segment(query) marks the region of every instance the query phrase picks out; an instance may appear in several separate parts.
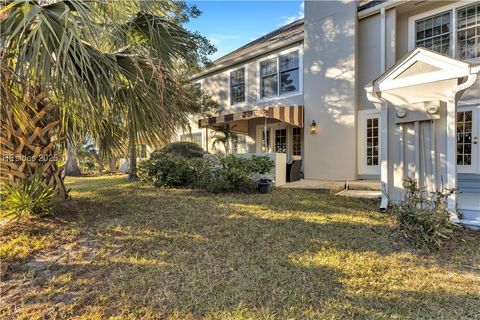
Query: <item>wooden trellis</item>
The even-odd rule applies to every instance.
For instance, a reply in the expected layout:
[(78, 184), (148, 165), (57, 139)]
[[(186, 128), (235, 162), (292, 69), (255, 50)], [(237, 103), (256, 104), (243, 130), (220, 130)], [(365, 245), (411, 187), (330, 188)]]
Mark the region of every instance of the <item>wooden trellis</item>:
[[(62, 176), (63, 167), (59, 167), (56, 162), (54, 134), (59, 124), (59, 120), (52, 120), (48, 117), (51, 106), (44, 106), (37, 104), (41, 109), (36, 112), (30, 112), (28, 121), (24, 121), (30, 125), (23, 129), (16, 122), (11, 110), (7, 110), (6, 118), (1, 120), (0, 149), (0, 179), (9, 183), (14, 184), (24, 179), (32, 173), (40, 171), (43, 177), (43, 183), (53, 188), (60, 198), (65, 198), (69, 195), (65, 187)], [(37, 102), (43, 99), (42, 93), (36, 97)]]

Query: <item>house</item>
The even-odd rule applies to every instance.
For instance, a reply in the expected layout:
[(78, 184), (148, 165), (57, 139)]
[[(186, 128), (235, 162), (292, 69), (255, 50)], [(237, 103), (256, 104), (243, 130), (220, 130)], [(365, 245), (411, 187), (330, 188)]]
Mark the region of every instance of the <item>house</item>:
[(457, 209), (461, 212), (462, 222), (474, 228), (480, 228), (480, 70), (480, 2), (462, 1), (305, 1), (305, 18), (282, 27), (220, 58), (192, 78), (223, 107), (220, 115), (192, 122), (192, 134), (206, 150), (211, 151), (212, 129), (230, 122), (242, 136), (239, 152), (257, 153), (262, 152), (285, 154), (285, 162), (301, 158), (304, 179), (337, 180), (373, 179), (381, 181), (383, 192), (381, 209), (386, 210), (389, 201), (400, 201), (404, 192), (401, 180), (408, 176), (414, 177), (429, 191), (457, 188), (462, 192), (448, 199), (453, 220)]

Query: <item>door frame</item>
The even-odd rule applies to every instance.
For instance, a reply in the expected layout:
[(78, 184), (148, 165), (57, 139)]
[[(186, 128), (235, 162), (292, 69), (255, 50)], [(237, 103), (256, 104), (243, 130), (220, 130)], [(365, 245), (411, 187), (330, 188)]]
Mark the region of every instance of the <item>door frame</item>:
[[(480, 174), (480, 105), (470, 105), (466, 106), (457, 106), (457, 112), (472, 111), (472, 165), (468, 166), (460, 165), (456, 164), (457, 173), (467, 173)], [(458, 128), (458, 124), (456, 120), (456, 125)]]

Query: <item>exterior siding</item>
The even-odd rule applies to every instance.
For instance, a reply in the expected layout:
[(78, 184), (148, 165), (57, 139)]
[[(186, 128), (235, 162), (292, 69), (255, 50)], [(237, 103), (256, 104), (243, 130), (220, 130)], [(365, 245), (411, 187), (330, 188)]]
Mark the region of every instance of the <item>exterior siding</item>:
[(328, 180), (355, 179), (357, 162), (356, 158), (356, 89), (355, 85), (356, 49), (357, 2), (353, 1), (332, 2), (328, 1), (305, 1), (305, 55), (304, 59), (305, 99), (305, 123), (307, 127), (314, 120), (318, 126), (318, 134), (312, 135), (305, 131), (305, 179), (324, 179)]

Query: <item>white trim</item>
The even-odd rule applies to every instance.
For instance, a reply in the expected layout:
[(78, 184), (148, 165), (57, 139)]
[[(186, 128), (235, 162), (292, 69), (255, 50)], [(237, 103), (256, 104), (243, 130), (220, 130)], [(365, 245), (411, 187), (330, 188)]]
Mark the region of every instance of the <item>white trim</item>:
[(280, 49), (299, 42), (302, 42), (303, 46), (304, 36), (303, 31), (302, 33), (286, 39), (275, 43), (254, 51), (238, 57), (228, 60), (223, 63), (215, 65), (202, 71), (191, 77), (191, 80), (197, 80), (195, 79), (206, 77), (221, 70), (234, 65), (238, 64), (243, 63), (248, 60), (253, 59), (265, 53)]
[[(228, 87), (228, 105), (231, 107), (244, 107), (247, 105), (248, 89), (248, 71), (247, 64), (243, 64), (227, 70), (224, 72), (226, 72)], [(231, 95), (231, 78), (230, 76), (232, 72), (240, 70), (240, 69), (244, 69), (244, 101), (238, 103), (232, 104)]]
[[(455, 59), (420, 48), (417, 48), (408, 58), (386, 74), (382, 75), (376, 82), (374, 89), (376, 91), (382, 91), (409, 86), (456, 78), (461, 78), (470, 74), (472, 70), (467, 62), (460, 61)], [(433, 66), (440, 68), (441, 70), (407, 77), (398, 79), (397, 77), (418, 61), (420, 61)]]
[[(272, 101), (286, 98), (301, 95), (303, 95), (303, 57), (304, 53), (302, 45), (295, 46), (284, 50), (273, 53), (269, 55), (256, 60), (255, 63), (257, 72), (256, 73), (257, 82), (256, 87), (258, 91), (257, 100), (258, 103)], [(264, 61), (276, 58), (277, 60), (277, 78), (280, 73), (279, 57), (296, 51), (298, 51), (299, 55), (299, 90), (294, 92), (285, 93), (284, 95), (280, 94), (280, 79), (278, 79), (278, 93), (276, 96), (261, 98), (261, 82), (260, 67), (260, 63)]]
[[(380, 158), (381, 152), (380, 148), (381, 144), (381, 127), (380, 114), (377, 109), (370, 109), (368, 110), (364, 110), (358, 111), (358, 130), (357, 134), (358, 144), (358, 174), (364, 175), (380, 175), (381, 171), (380, 164), (381, 159)], [(379, 151), (379, 165), (368, 165), (366, 160), (367, 156), (367, 146), (366, 142), (367, 120), (370, 119), (374, 119), (374, 118), (378, 119), (378, 135), (379, 143), (378, 141)]]
[(380, 31), (381, 43), (381, 54), (380, 61), (381, 73), (385, 73), (386, 63), (386, 22), (385, 11), (385, 7), (382, 7), (380, 11), (381, 19), (381, 27)]
[(467, 173), (480, 174), (480, 144), (480, 124), (480, 104), (477, 105), (461, 106), (457, 105), (457, 113), (459, 112), (472, 111), (472, 139), (474, 140), (471, 145), (472, 151), (472, 164), (468, 166), (462, 165), (457, 165), (457, 173)]
[[(416, 38), (415, 31), (415, 23), (416, 21), (443, 13), (450, 12), (451, 14), (451, 20), (450, 55), (453, 57), (457, 57), (456, 47), (457, 33), (457, 9), (459, 8), (477, 3), (478, 2), (467, 1), (463, 0), (450, 4), (428, 11), (409, 17), (408, 22), (408, 45), (409, 51), (414, 49), (416, 47), (415, 42)], [(476, 61), (479, 59), (471, 59), (467, 61)]]
[(357, 14), (359, 20), (376, 14), (382, 9), (388, 10), (389, 9), (394, 8), (408, 1), (409, 0), (396, 0), (392, 1), (386, 1), (367, 9), (365, 9), (361, 11)]

